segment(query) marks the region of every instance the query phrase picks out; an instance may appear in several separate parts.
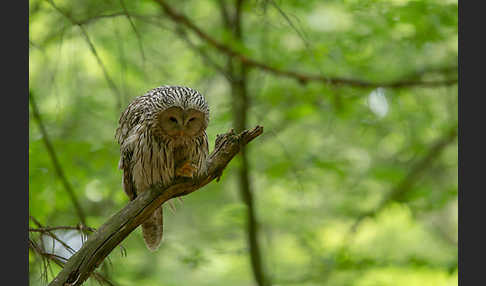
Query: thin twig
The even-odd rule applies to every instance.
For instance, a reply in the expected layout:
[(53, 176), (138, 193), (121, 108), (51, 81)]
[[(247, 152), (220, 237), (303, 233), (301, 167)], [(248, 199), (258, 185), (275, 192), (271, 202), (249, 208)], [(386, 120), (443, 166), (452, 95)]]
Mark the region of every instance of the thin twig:
[[(62, 268), (68, 260), (64, 257), (51, 253), (46, 252), (41, 249), (33, 240), (29, 238), (29, 249), (33, 251), (35, 254), (39, 255), (44, 263), (49, 261), (53, 261), (56, 264)], [(102, 283), (104, 283), (110, 286), (115, 286), (115, 284), (98, 272), (93, 272), (93, 278)], [(44, 264), (44, 268), (48, 268), (46, 264)]]
[(176, 30), (180, 37), (180, 38), (184, 40), (191, 49), (200, 55), (203, 60), (217, 71), (224, 76), (230, 81), (232, 81), (233, 80), (227, 70), (223, 67), (218, 64), (199, 46), (198, 46), (191, 41), (184, 30), (179, 27), (176, 27)]
[(70, 183), (67, 178), (61, 165), (58, 159), (55, 151), (51, 143), (47, 132), (44, 125), (34, 97), (33, 92), (29, 89), (29, 103), (32, 109), (34, 117), (37, 123), (41, 133), (43, 141), (53, 164), (56, 173), (64, 187), (64, 188), (70, 197), (73, 204), (76, 212), (80, 221), (84, 225), (86, 225), (86, 221), (84, 213), (80, 204)]
[[(44, 230), (44, 227), (36, 220), (31, 216), (30, 217), (34, 222), (35, 224), (39, 226), (39, 228), (32, 230), (39, 230), (36, 232), (39, 232), (43, 234), (44, 235), (50, 236), (54, 241), (58, 241), (60, 244), (70, 252), (75, 254), (75, 250), (66, 243), (59, 238), (53, 233), (49, 230)], [(54, 249), (54, 243), (53, 241), (52, 249)], [(29, 232), (31, 232), (31, 228), (29, 228)], [(43, 248), (45, 249), (44, 245)]]
[(297, 34), (301, 39), (304, 43), (309, 50), (310, 45), (309, 41), (308, 41), (303, 33), (296, 27), (292, 21), (282, 9), (273, 0), (268, 0), (271, 4), (273, 6), (289, 25)]
[[(39, 232), (45, 235), (51, 236), (55, 240), (62, 244), (62, 245), (72, 253), (75, 253), (75, 250), (68, 245), (51, 232), (54, 230), (78, 230), (83, 232), (86, 230), (93, 232), (96, 230), (94, 228), (88, 227), (82, 225), (74, 226), (43, 227), (41, 223), (36, 219), (33, 216), (29, 215), (29, 218), (40, 228), (29, 228), (29, 232)], [(54, 261), (58, 266), (63, 267), (65, 263), (68, 259), (53, 253), (45, 252), (45, 247), (39, 247), (29, 236), (29, 249), (40, 255), (43, 258), (47, 258), (47, 260), (43, 261), (45, 270), (46, 272), (48, 267), (52, 271), (50, 268), (49, 260)], [(98, 272), (94, 272), (93, 277), (98, 281), (107, 285), (114, 286), (112, 282)]]
[[(270, 2), (278, 12), (284, 19), (289, 25), (297, 34), (300, 38), (304, 44), (308, 55), (314, 59), (312, 62), (317, 69), (318, 69), (319, 75), (323, 76), (324, 77), (322, 69), (322, 65), (319, 64), (319, 61), (316, 53), (312, 52), (311, 47), (312, 49), (311, 44), (310, 42), (305, 35), (303, 31), (299, 30), (290, 18), (277, 3), (273, 0), (269, 0), (266, 2)], [(299, 20), (295, 15), (294, 17), (298, 20)]]
[(29, 219), (33, 221), (35, 225), (36, 224), (39, 228), (42, 228), (43, 227), (41, 223), (31, 215), (29, 215)]
[(145, 59), (146, 60), (142, 42), (142, 38), (140, 34), (136, 28), (134, 22), (133, 24), (132, 18), (128, 12), (124, 3), (124, 0), (120, 0), (120, 3), (122, 7), (123, 11), (127, 18), (129, 22), (131, 27), (135, 34), (139, 45), (139, 50), (140, 48), (143, 63), (145, 63)]
[(93, 16), (89, 17), (82, 20), (79, 20), (76, 22), (80, 25), (87, 25), (91, 24), (96, 21), (103, 19), (121, 17), (119, 16), (127, 17), (127, 15), (131, 18), (135, 18), (139, 19), (146, 20), (150, 18), (158, 19), (160, 17), (157, 15), (145, 15), (134, 13), (133, 13), (126, 11), (117, 11), (119, 12), (115, 12), (107, 14), (99, 14), (101, 15)]
[(77, 21), (68, 13), (59, 8), (52, 0), (48, 0), (49, 4), (57, 11), (70, 21), (73, 25), (78, 26), (85, 40), (89, 47), (91, 52), (95, 58), (102, 71), (106, 81), (111, 89), (116, 101), (116, 106), (117, 110), (121, 109), (121, 100), (119, 91), (111, 77), (110, 77), (106, 68), (104, 64), (99, 56), (97, 51), (94, 45), (88, 35), (83, 25), (78, 21)]
[(88, 227), (80, 225), (78, 226), (61, 226), (51, 227), (33, 228), (29, 228), (29, 232), (42, 232), (58, 230), (76, 230), (84, 232), (86, 230), (90, 232), (93, 232), (97, 230), (91, 227)]
[[(75, 23), (70, 22), (71, 24), (70, 28), (74, 27), (78, 27), (80, 25), (87, 26), (99, 20), (120, 17), (126, 17), (127, 13), (132, 19), (136, 19), (158, 27), (159, 28), (165, 28), (160, 21), (160, 16), (155, 14), (151, 15), (144, 15), (130, 12), (118, 11), (119, 12), (114, 12), (107, 14), (102, 14), (94, 16), (89, 17), (79, 20)], [(43, 43), (49, 42), (50, 40), (58, 37), (60, 33), (56, 32), (50, 34), (44, 39)], [(63, 30), (67, 27), (62, 27), (61, 30)]]

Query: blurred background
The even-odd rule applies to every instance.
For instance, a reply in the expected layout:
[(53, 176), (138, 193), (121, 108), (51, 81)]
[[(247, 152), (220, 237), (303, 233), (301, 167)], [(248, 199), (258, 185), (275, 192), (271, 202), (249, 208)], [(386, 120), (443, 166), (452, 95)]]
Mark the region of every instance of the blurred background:
[(208, 131), (211, 152), (217, 134), (263, 125), (265, 131), (228, 165), (219, 183), (214, 182), (176, 203), (175, 213), (165, 206), (164, 239), (157, 253), (148, 252), (138, 228), (114, 250), (85, 285), (358, 285), (457, 285), (457, 106), (458, 6), (455, 0), (351, 0), (337, 1), (229, 0), (103, 1), (29, 0), (29, 206), (30, 224), (29, 263), (30, 285), (46, 285), (91, 231), (78, 225), (97, 228), (130, 201), (121, 188), (121, 171), (117, 169), (120, 151), (114, 136), (120, 114), (132, 99), (160, 85), (185, 85), (199, 90), (209, 102), (211, 115)]

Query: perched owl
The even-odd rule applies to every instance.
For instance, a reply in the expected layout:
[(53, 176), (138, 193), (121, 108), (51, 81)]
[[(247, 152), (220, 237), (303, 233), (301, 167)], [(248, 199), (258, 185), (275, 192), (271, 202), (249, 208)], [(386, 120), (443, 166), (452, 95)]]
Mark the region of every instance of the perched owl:
[[(209, 120), (209, 108), (203, 96), (197, 91), (188, 87), (176, 86), (163, 86), (150, 90), (145, 94), (134, 99), (122, 114), (119, 120), (119, 126), (116, 132), (116, 138), (120, 146), (121, 157), (119, 163), (119, 167), (123, 172), (122, 183), (124, 190), (131, 200), (135, 199), (138, 194), (148, 189), (151, 185), (159, 183), (170, 184), (177, 176), (190, 177), (202, 175), (206, 170), (206, 161), (208, 154), (208, 141), (206, 131)], [(161, 243), (163, 228), (163, 210), (161, 205), (142, 225), (142, 230), (145, 243), (150, 251), (155, 251)]]

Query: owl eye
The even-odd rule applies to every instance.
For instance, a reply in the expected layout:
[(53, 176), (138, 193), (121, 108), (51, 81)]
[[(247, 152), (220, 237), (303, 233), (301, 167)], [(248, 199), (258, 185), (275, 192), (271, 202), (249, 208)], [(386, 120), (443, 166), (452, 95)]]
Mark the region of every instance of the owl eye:
[(195, 117), (193, 117), (189, 119), (188, 122), (190, 122), (195, 120)]
[(169, 120), (175, 123), (177, 123), (177, 119), (174, 117), (170, 117)]

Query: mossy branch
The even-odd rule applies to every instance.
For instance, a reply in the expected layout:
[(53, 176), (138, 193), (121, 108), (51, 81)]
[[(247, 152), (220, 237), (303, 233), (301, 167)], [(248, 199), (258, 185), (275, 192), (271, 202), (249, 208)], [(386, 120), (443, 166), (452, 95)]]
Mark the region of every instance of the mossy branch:
[(200, 177), (192, 179), (180, 179), (167, 186), (154, 186), (148, 191), (142, 193), (134, 200), (129, 202), (124, 208), (114, 215), (94, 233), (87, 240), (83, 245), (66, 263), (64, 267), (49, 285), (54, 286), (70, 286), (81, 285), (93, 272), (116, 246), (120, 243), (163, 203), (172, 198), (187, 195), (201, 188), (215, 179), (219, 178), (227, 165), (239, 151), (241, 147), (247, 144), (263, 132), (263, 127), (257, 126), (254, 128), (237, 134), (232, 130), (225, 134), (217, 136), (214, 150), (209, 156), (207, 173)]

